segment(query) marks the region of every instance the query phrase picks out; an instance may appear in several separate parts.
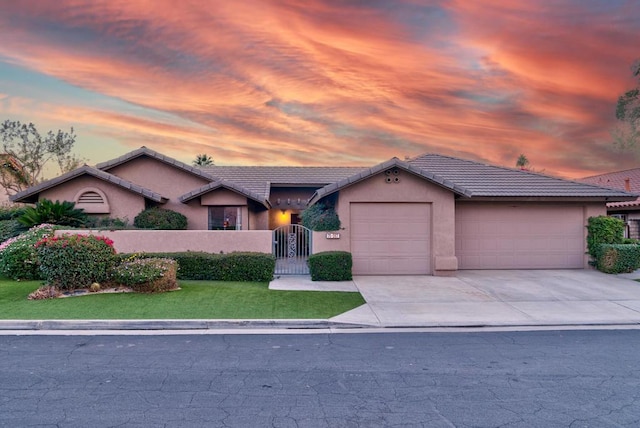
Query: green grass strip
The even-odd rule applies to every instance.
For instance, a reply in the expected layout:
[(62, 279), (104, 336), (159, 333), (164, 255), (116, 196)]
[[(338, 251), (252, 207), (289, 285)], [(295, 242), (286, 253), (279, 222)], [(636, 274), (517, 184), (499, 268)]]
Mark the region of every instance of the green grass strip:
[(40, 281), (19, 282), (0, 279), (0, 319), (24, 320), (41, 319), (326, 319), (345, 312), (366, 303), (361, 295), (355, 292), (281, 291), (268, 289), (268, 283), (199, 281), (180, 281), (181, 290), (158, 294), (121, 293), (117, 294), (92, 294), (76, 297), (32, 301), (27, 299), (27, 295), (42, 285)]

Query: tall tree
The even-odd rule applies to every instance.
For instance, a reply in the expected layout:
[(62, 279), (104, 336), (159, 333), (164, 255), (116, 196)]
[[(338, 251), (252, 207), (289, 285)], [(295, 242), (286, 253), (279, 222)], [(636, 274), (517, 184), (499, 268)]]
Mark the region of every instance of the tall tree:
[(23, 124), (18, 121), (7, 120), (0, 125), (0, 137), (3, 152), (0, 157), (0, 167), (2, 171), (0, 175), (0, 184), (8, 194), (16, 193), (36, 184), (41, 181), (45, 166), (51, 161), (55, 161), (63, 173), (82, 162), (72, 152), (76, 137), (72, 127), (68, 133), (60, 130), (56, 132), (48, 131), (46, 135), (42, 136), (33, 123)]
[(207, 154), (198, 154), (193, 162), (194, 167), (195, 166), (210, 166), (214, 164), (214, 160)]
[(623, 150), (627, 150), (631, 149), (638, 150), (640, 142), (640, 60), (637, 60), (632, 67), (632, 73), (638, 80), (638, 86), (626, 92), (618, 98), (616, 106), (616, 117), (618, 121), (612, 131), (612, 135), (614, 140), (614, 145)]

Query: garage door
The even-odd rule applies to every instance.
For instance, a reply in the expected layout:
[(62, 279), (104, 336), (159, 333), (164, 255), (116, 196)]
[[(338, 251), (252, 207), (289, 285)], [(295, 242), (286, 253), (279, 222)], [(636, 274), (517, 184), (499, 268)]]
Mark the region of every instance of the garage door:
[(566, 206), (522, 205), (514, 206), (495, 204), (457, 204), (456, 209), (456, 252), (460, 269), (542, 269), (565, 268), (583, 268), (585, 245), (583, 218), (583, 209), (579, 206)]
[(430, 274), (430, 204), (418, 203), (351, 203), (350, 208), (350, 228), (351, 250), (353, 258), (353, 273), (361, 275)]

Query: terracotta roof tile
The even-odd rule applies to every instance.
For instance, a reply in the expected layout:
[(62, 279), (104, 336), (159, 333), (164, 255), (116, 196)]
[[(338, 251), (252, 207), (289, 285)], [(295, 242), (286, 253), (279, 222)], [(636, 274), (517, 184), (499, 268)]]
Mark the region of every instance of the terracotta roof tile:
[[(580, 180), (582, 182), (619, 190), (625, 190), (629, 186), (630, 192), (640, 194), (640, 168), (635, 168), (633, 169), (619, 171), (586, 177)], [(607, 203), (608, 208), (621, 208), (640, 207), (640, 198), (633, 201)]]

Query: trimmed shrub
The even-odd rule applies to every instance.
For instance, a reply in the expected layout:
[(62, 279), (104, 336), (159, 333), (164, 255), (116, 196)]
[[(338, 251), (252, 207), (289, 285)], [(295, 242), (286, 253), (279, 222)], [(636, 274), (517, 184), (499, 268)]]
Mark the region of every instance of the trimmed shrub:
[(106, 280), (116, 261), (113, 243), (110, 239), (102, 236), (65, 234), (61, 236), (53, 236), (42, 239), (35, 245), (40, 265), (40, 270), (42, 277), (48, 284), (64, 290), (88, 287), (92, 283)]
[[(136, 258), (168, 258), (176, 261), (178, 265), (177, 279), (182, 280), (242, 281), (257, 282), (268, 282), (272, 280), (275, 269), (275, 259), (272, 254), (251, 252), (238, 252), (223, 254), (216, 254), (201, 252), (179, 252), (177, 253), (146, 253), (132, 255)], [(131, 255), (121, 254), (120, 257), (124, 260)]]
[(346, 281), (352, 279), (352, 257), (351, 253), (343, 251), (327, 251), (310, 255), (308, 261), (312, 281)]
[(112, 280), (118, 284), (128, 286), (136, 292), (149, 293), (163, 292), (178, 289), (177, 274), (178, 266), (175, 260), (164, 258), (139, 258), (130, 260), (123, 262), (113, 269), (112, 274)]
[(32, 227), (44, 223), (75, 227), (83, 225), (87, 218), (87, 214), (81, 209), (75, 209), (75, 202), (63, 201), (61, 202), (57, 200), (53, 202), (47, 199), (44, 199), (36, 203), (35, 207), (29, 207), (25, 208), (23, 214), (16, 219), (25, 227)]
[(38, 266), (38, 255), (34, 245), (43, 238), (53, 236), (55, 228), (52, 224), (43, 224), (34, 227), (18, 236), (9, 239), (0, 244), (0, 272), (7, 277), (16, 280), (27, 280), (42, 279)]
[(0, 221), (5, 220), (14, 220), (21, 216), (24, 213), (25, 207), (16, 207), (14, 206), (10, 207), (0, 206)]
[(597, 269), (603, 272), (616, 274), (619, 273), (627, 273), (632, 272), (640, 268), (640, 246), (633, 244), (600, 244), (596, 257), (597, 263)]
[(9, 239), (17, 236), (24, 232), (28, 229), (20, 224), (17, 219), (24, 213), (26, 207), (0, 207), (0, 242), (3, 242)]
[(25, 229), (17, 220), (13, 219), (8, 219), (6, 220), (0, 220), (0, 242), (3, 242), (11, 238), (15, 237), (19, 235), (25, 231)]
[(171, 210), (154, 207), (143, 211), (134, 218), (134, 227), (145, 229), (168, 230), (187, 230), (187, 218), (182, 214)]
[(588, 220), (587, 231), (588, 229), (587, 243), (588, 253), (597, 260), (597, 256), (600, 244), (620, 244), (623, 242), (624, 230), (625, 226), (623, 221), (614, 217), (604, 216), (599, 216), (597, 217), (590, 217)]
[(113, 218), (105, 216), (100, 216), (98, 217), (89, 217), (85, 223), (85, 228), (96, 229), (106, 229), (110, 230), (131, 229), (135, 228), (128, 222), (130, 221), (126, 218), (123, 219), (119, 218)]
[(302, 211), (301, 218), (302, 225), (314, 231), (330, 231), (339, 230), (341, 226), (341, 223), (338, 215), (333, 208), (328, 208), (321, 204), (316, 204)]
[(232, 252), (234, 253), (222, 254), (217, 255), (219, 266), (220, 280), (225, 281), (244, 281), (269, 282), (273, 279), (275, 268), (275, 259), (273, 255), (262, 253), (240, 252)]

